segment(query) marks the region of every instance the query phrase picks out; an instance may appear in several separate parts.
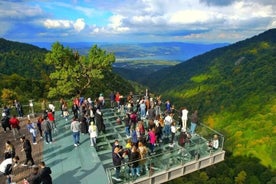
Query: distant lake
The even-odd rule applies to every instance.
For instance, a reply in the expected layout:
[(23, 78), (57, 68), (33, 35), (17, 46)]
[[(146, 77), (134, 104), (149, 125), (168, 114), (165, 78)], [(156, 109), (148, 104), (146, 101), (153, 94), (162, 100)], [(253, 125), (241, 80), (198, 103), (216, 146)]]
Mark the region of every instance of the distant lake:
[[(125, 61), (150, 60), (155, 61), (153, 60), (166, 61), (175, 61), (182, 62), (209, 51), (217, 48), (222, 47), (230, 45), (226, 43), (215, 43), (211, 44), (195, 43), (173, 42), (167, 42), (145, 43), (104, 43), (82, 42), (67, 43), (61, 43), (71, 48), (78, 51), (80, 54), (87, 55), (91, 47), (96, 44), (97, 45), (108, 52), (114, 53), (117, 61)], [(43, 42), (37, 42), (32, 44), (34, 44), (42, 48), (51, 49), (51, 43)]]
[(168, 55), (152, 55), (140, 57), (132, 57), (128, 58), (124, 57), (125, 58), (120, 58), (118, 55), (117, 57), (115, 52), (116, 60), (117, 61), (129, 61), (146, 60), (150, 60), (167, 61), (178, 61), (182, 62), (189, 59), (194, 56), (192, 56), (190, 57), (186, 55), (181, 54), (177, 55), (178, 54)]

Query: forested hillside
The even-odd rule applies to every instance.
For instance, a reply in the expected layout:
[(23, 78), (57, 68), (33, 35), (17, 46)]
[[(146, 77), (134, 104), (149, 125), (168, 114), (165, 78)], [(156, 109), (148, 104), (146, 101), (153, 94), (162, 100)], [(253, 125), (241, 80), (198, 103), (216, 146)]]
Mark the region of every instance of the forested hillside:
[(226, 138), (225, 149), (235, 156), (250, 156), (258, 158), (264, 166), (276, 168), (276, 159), (275, 155), (276, 145), (276, 45), (276, 29), (272, 29), (254, 37), (223, 48), (213, 50), (203, 55), (195, 57), (188, 61), (166, 69), (157, 72), (142, 83), (149, 86), (151, 90), (162, 94), (164, 100), (169, 99), (179, 108), (185, 105), (191, 112), (198, 108), (201, 115), (201, 120), (213, 128), (224, 133)]
[(47, 51), (46, 49), (42, 49), (38, 47), (28, 44), (16, 42), (9, 41), (2, 38), (0, 38), (0, 73), (3, 74), (9, 75), (17, 73), (18, 74), (25, 78), (41, 79), (42, 77), (41, 75), (43, 72), (48, 70), (47, 66), (44, 62), (44, 58)]
[[(54, 65), (47, 64), (45, 60), (46, 55), (50, 51), (28, 44), (10, 41), (0, 38), (0, 85), (1, 97), (0, 104), (10, 104), (13, 99), (17, 99), (24, 103), (28, 103), (28, 100), (32, 99), (37, 100), (45, 98), (48, 98), (49, 89), (57, 82), (50, 79), (50, 75), (54, 70)], [(139, 90), (138, 85), (134, 85), (115, 74), (109, 71), (105, 71), (104, 76), (101, 80), (94, 81), (94, 82), (84, 95), (88, 95), (93, 98), (101, 93), (105, 92), (107, 97), (110, 91), (115, 90), (119, 90), (123, 94), (127, 94), (131, 91)], [(76, 81), (78, 80), (73, 78), (71, 79)]]

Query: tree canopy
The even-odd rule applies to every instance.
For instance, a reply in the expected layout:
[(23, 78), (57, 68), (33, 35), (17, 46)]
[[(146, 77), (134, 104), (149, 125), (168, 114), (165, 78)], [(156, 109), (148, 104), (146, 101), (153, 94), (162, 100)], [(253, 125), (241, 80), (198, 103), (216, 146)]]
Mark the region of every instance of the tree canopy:
[(115, 57), (113, 53), (109, 53), (99, 48), (95, 44), (89, 51), (88, 56), (80, 56), (78, 53), (67, 47), (57, 42), (52, 45), (52, 48), (50, 52), (46, 54), (46, 63), (50, 65), (54, 65), (55, 69), (50, 75), (50, 79), (52, 80), (52, 85), (49, 89), (48, 97), (52, 98), (62, 96), (62, 97), (71, 96), (77, 94), (81, 95), (89, 88), (93, 87), (93, 83), (97, 83), (98, 81), (104, 77), (104, 72), (111, 71), (112, 65), (115, 61)]

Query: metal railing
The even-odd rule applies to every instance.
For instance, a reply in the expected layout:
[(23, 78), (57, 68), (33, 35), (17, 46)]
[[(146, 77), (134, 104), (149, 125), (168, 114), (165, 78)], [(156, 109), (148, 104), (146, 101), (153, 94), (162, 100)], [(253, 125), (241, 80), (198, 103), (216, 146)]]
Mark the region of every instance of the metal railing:
[[(148, 180), (154, 180), (153, 184), (154, 183), (160, 183), (155, 179), (151, 179), (156, 176), (166, 175), (166, 179), (160, 179), (164, 182), (173, 179), (174, 177), (170, 175), (166, 174), (178, 168), (182, 168), (181, 173), (183, 175), (208, 166), (224, 160), (224, 154), (223, 147), (224, 143), (224, 138), (222, 134), (212, 129), (206, 125), (201, 123), (197, 128), (197, 134), (191, 137), (190, 142), (185, 144), (184, 148), (177, 144), (173, 147), (170, 147), (168, 143), (165, 143), (155, 148), (156, 154), (154, 155), (150, 155), (144, 159), (138, 161), (141, 172), (141, 176), (132, 176), (130, 171), (132, 162), (128, 162), (128, 158), (125, 158), (125, 162), (119, 167), (121, 167), (120, 178), (122, 179), (122, 183), (144, 183), (141, 181)], [(208, 146), (209, 142), (213, 137), (214, 133), (218, 135), (220, 144), (218, 149), (213, 149)], [(114, 182), (112, 178), (115, 173), (115, 166), (106, 168), (106, 173), (110, 184)], [(179, 137), (179, 131), (176, 135), (176, 144)], [(190, 163), (196, 164), (192, 167), (188, 167)]]

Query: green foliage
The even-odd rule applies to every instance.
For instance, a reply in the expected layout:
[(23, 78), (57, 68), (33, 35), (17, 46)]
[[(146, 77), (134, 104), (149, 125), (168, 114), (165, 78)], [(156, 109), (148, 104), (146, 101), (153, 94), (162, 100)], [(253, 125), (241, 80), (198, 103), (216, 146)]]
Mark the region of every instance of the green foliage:
[(88, 56), (80, 56), (70, 48), (66, 48), (62, 45), (57, 42), (52, 45), (52, 51), (46, 54), (46, 62), (51, 65), (55, 65), (55, 69), (50, 75), (52, 82), (52, 87), (50, 87), (48, 97), (52, 98), (55, 97), (68, 97), (76, 95), (76, 94), (83, 95), (84, 91), (91, 88), (92, 85), (97, 84), (99, 80), (103, 78), (105, 73), (111, 70), (112, 63), (115, 61), (114, 55), (110, 53), (107, 53), (95, 45), (90, 50)]
[(224, 183), (222, 184), (245, 183), (257, 183), (255, 184), (261, 183), (265, 184), (273, 181), (273, 177), (276, 175), (275, 171), (271, 171), (270, 169), (263, 166), (260, 162), (260, 160), (255, 157), (247, 156), (238, 156), (234, 157), (228, 152), (226, 152), (226, 156), (225, 161), (206, 168), (200, 171), (194, 172), (169, 182), (170, 184), (179, 183), (185, 183), (196, 184), (200, 183), (205, 184), (219, 184)]
[[(11, 91), (18, 95), (14, 95), (22, 102), (27, 101), (30, 99), (35, 99), (45, 97), (46, 92), (47, 88), (48, 74), (51, 70), (51, 66), (47, 66), (44, 61), (45, 55), (48, 52), (44, 49), (41, 49), (35, 46), (28, 44), (21, 43), (9, 41), (1, 38), (0, 41), (0, 92), (1, 90), (3, 95), (3, 89)], [(8, 103), (6, 99), (2, 99), (1, 103)]]
[(14, 99), (18, 99), (18, 94), (15, 92), (11, 90), (7, 89), (3, 89), (2, 92), (1, 98), (3, 103), (6, 104), (12, 104)]
[(244, 184), (246, 179), (247, 174), (246, 173), (245, 171), (241, 171), (235, 178), (235, 184)]
[(25, 78), (29, 78), (40, 79), (41, 77), (41, 69), (48, 71), (50, 69), (45, 65), (44, 61), (45, 53), (48, 52), (44, 49), (41, 49), (35, 46), (28, 44), (21, 43), (8, 41), (4, 39), (0, 38), (0, 72), (1, 74), (10, 75), (15, 73), (19, 74), (23, 77)]
[[(5, 94), (0, 103), (4, 104), (9, 103), (7, 100), (16, 97), (22, 104), (27, 103), (30, 99), (34, 99), (35, 101), (49, 97), (54, 98), (65, 97), (72, 98), (75, 94), (79, 93), (93, 98), (98, 96), (100, 92), (108, 96), (110, 92), (114, 90), (119, 91), (123, 94), (127, 94), (131, 91), (135, 92), (140, 91), (141, 87), (133, 82), (127, 81), (111, 72), (111, 66), (115, 59), (113, 54), (107, 53), (96, 46), (93, 46), (90, 50), (88, 56), (79, 56), (78, 53), (69, 48), (64, 48), (60, 43), (53, 43), (53, 51), (49, 52), (46, 50), (27, 44), (9, 41), (0, 38), (0, 91)], [(16, 94), (9, 97), (6, 95), (12, 93)], [(58, 83), (60, 87), (56, 87)], [(48, 58), (46, 59), (46, 53)]]
[(262, 164), (276, 168), (275, 154), (272, 153), (276, 148), (276, 132), (275, 128), (276, 124), (275, 110), (276, 98), (276, 38), (276, 28), (253, 38), (222, 48), (214, 50), (203, 55), (195, 57), (188, 61), (167, 69), (160, 71), (163, 75), (155, 79), (158, 74), (153, 74), (150, 80), (144, 82), (150, 86), (150, 89), (162, 94), (163, 99), (170, 99), (173, 104), (178, 108), (186, 105), (191, 112), (195, 109), (199, 109), (201, 116), (201, 121), (205, 122), (211, 127), (224, 133), (226, 138), (225, 149), (232, 152), (235, 157), (241, 155), (248, 156), (252, 155), (261, 159)]

